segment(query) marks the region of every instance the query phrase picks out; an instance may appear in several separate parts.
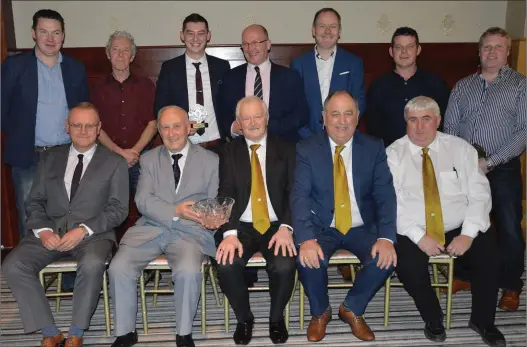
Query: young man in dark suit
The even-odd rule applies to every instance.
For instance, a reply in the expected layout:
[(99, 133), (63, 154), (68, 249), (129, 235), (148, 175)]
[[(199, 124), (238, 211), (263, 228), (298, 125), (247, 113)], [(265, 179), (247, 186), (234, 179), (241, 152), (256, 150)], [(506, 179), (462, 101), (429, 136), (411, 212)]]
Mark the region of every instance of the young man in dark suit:
[(270, 336), (273, 343), (285, 343), (289, 336), (284, 322), (283, 311), (289, 300), (294, 286), (295, 262), (296, 251), (292, 237), (291, 218), (289, 206), (289, 193), (291, 189), (295, 160), (295, 149), (294, 145), (266, 133), (269, 117), (265, 103), (257, 96), (248, 96), (239, 101), (236, 108), (236, 118), (244, 135), (225, 145), (220, 158), (220, 179), (218, 195), (235, 198), (235, 202), (229, 221), (214, 234), (219, 248), (216, 254), (219, 284), (230, 302), (238, 322), (233, 338), (236, 344), (247, 344), (251, 341), (254, 322), (254, 317), (250, 309), (248, 287), (244, 280), (244, 271), (248, 261), (256, 252), (261, 252), (267, 263), (267, 271), (269, 276), (271, 299), (269, 324)]

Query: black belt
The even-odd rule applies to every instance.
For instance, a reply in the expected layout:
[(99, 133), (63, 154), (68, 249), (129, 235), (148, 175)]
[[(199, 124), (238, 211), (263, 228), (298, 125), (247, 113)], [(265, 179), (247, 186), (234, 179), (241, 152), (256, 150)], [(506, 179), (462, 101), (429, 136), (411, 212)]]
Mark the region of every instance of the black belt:
[(44, 152), (52, 148), (60, 146), (58, 145), (53, 145), (51, 146), (37, 146), (35, 147), (35, 151), (39, 153)]

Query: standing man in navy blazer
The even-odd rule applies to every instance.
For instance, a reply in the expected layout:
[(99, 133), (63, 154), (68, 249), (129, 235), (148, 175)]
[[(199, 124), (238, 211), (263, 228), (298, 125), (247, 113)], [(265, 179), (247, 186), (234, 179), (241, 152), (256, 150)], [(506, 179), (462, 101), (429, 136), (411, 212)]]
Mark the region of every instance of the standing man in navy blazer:
[(185, 54), (164, 62), (161, 69), (157, 83), (155, 102), (155, 113), (165, 106), (179, 106), (187, 112), (198, 104), (204, 106), (206, 117), (204, 121), (209, 127), (203, 128), (204, 132), (191, 128), (189, 139), (193, 144), (198, 144), (207, 149), (216, 150), (221, 143), (221, 138), (217, 120), (217, 91), (223, 75), (231, 69), (228, 61), (209, 55), (205, 53), (206, 47), (211, 38), (207, 19), (196, 13), (192, 13), (184, 19), (180, 38), (186, 48)]
[(307, 124), (307, 104), (300, 76), (291, 69), (271, 62), (268, 56), (271, 45), (267, 30), (261, 25), (255, 24), (249, 26), (243, 31), (241, 48), (247, 61), (248, 62), (233, 69), (226, 74), (220, 87), (218, 99), (220, 107), (218, 121), (223, 137), (244, 135), (235, 119), (235, 109), (238, 101), (247, 96), (255, 95), (261, 98), (267, 105), (269, 112), (268, 134), (276, 136), (295, 143), (299, 138), (299, 130)]
[(358, 100), (360, 113), (364, 113), (365, 105), (365, 95), (363, 63), (361, 58), (342, 49), (336, 50), (341, 31), (341, 16), (334, 8), (323, 8), (315, 13), (312, 28), (312, 35), (315, 39), (316, 44), (313, 50), (306, 53), (292, 61), (291, 67), (300, 73), (303, 78), (303, 84), (309, 107), (309, 122), (300, 132), (302, 139), (323, 130), (323, 103), (329, 93), (339, 90), (346, 90)]
[(60, 53), (64, 38), (64, 18), (54, 10), (43, 9), (36, 12), (33, 17), (32, 36), (36, 43), (33, 50), (10, 57), (3, 62), (1, 70), (1, 126), (6, 138), (3, 154), (4, 162), (12, 167), (12, 173), (19, 219), (19, 229), (21, 238), (27, 233), (25, 203), (31, 189), (40, 153), (54, 147), (71, 142), (65, 127), (69, 110), (79, 103), (89, 101), (89, 92), (86, 72), (82, 63)]
[(393, 244), (396, 239), (396, 197), (391, 173), (382, 141), (365, 135), (355, 130), (358, 122), (359, 111), (356, 100), (346, 90), (329, 94), (324, 104), (324, 123), (326, 131), (315, 135), (297, 145), (297, 159), (294, 184), (290, 197), (295, 241), (299, 247), (297, 263), (299, 276), (309, 300), (312, 318), (307, 331), (308, 341), (319, 341), (324, 338), (326, 327), (332, 317), (327, 288), (328, 280), (328, 262), (333, 253), (339, 249), (348, 250), (358, 257), (363, 266), (339, 310), (338, 317), (350, 325), (353, 334), (360, 340), (372, 341), (376, 338), (362, 317), (369, 302), (395, 267), (397, 257)]

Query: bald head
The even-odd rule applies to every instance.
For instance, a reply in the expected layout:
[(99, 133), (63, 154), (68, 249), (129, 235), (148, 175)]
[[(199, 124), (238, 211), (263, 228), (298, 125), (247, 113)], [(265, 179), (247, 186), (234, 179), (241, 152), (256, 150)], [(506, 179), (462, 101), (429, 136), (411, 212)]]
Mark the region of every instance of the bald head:
[(268, 59), (268, 53), (271, 47), (271, 42), (269, 38), (267, 30), (261, 25), (257, 24), (253, 24), (245, 28), (242, 34), (242, 48), (246, 59), (248, 63), (258, 66), (264, 62)]
[(175, 153), (181, 151), (187, 142), (188, 136), (190, 129), (190, 124), (187, 113), (182, 108), (175, 106), (165, 106), (158, 113), (158, 128), (165, 147), (170, 151)]
[(94, 105), (88, 102), (84, 102), (77, 105), (70, 110), (66, 123), (66, 129), (70, 136), (73, 145), (78, 151), (82, 153), (92, 148), (96, 141), (101, 129), (101, 124), (98, 112)]

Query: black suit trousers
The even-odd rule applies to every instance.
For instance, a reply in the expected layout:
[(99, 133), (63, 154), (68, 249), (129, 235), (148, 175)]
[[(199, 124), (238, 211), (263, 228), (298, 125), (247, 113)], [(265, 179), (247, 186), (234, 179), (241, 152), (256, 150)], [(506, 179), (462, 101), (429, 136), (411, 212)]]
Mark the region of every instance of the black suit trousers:
[[(496, 242), (495, 231), (491, 228), (487, 232), (478, 234), (468, 251), (463, 255), (455, 259), (455, 266), (462, 266), (467, 269), (467, 275), (471, 283), (472, 299), (471, 321), (481, 327), (485, 328), (494, 323), (498, 290), (499, 267), (500, 263)], [(429, 322), (436, 321), (441, 318), (442, 312), (437, 296), (431, 286), (429, 267), (429, 258), (418, 246), (405, 236), (397, 235), (397, 241), (396, 248), (398, 260), (396, 271), (404, 287), (413, 299), (424, 321)], [(446, 248), (456, 236), (460, 235), (461, 227), (446, 233)]]
[(240, 223), (238, 230), (238, 237), (243, 247), (243, 254), (241, 258), (236, 253), (232, 265), (227, 261), (225, 265), (217, 264), (217, 270), (220, 287), (229, 300), (237, 319), (238, 323), (244, 323), (255, 318), (250, 309), (248, 288), (244, 280), (244, 271), (249, 260), (256, 252), (261, 252), (266, 261), (266, 268), (269, 278), (270, 295), (271, 299), (270, 318), (270, 322), (278, 322), (283, 316), (283, 312), (289, 300), (293, 290), (296, 267), (295, 266), (295, 257), (283, 256), (281, 250), (275, 257), (274, 252), (274, 247), (268, 249), (269, 242), (274, 234), (278, 231), (279, 223), (272, 223), (270, 227), (265, 234), (261, 234), (248, 223)]

